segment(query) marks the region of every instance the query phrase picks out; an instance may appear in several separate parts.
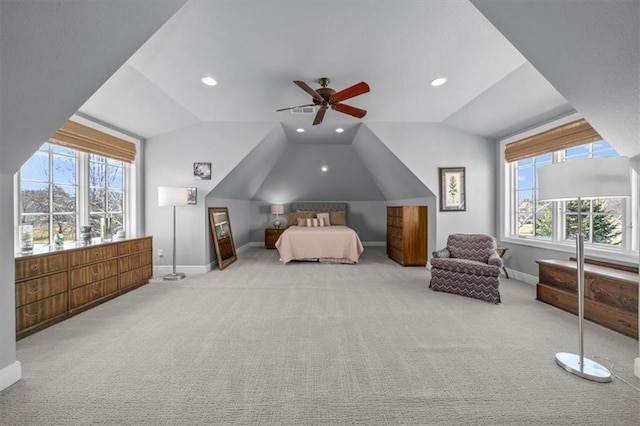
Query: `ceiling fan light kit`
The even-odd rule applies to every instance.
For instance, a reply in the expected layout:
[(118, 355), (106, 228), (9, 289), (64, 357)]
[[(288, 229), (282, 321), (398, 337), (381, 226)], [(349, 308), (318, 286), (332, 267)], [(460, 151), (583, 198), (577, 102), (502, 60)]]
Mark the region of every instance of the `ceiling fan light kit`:
[(314, 90), (304, 82), (296, 79), (293, 83), (312, 96), (312, 103), (308, 104), (278, 109), (277, 111), (291, 110), (309, 107), (319, 107), (312, 125), (320, 124), (323, 120), (327, 109), (331, 109), (357, 118), (363, 118), (368, 111), (345, 104), (340, 102), (360, 95), (369, 92), (371, 88), (364, 81), (360, 82), (338, 92), (329, 87), (330, 79), (326, 77), (319, 78), (320, 88)]

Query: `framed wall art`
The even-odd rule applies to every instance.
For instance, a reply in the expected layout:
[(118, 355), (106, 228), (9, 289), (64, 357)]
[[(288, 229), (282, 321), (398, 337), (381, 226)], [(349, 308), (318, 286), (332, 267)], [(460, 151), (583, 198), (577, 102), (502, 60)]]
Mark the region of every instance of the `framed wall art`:
[(466, 183), (465, 168), (463, 167), (455, 167), (453, 168), (439, 168), (439, 183), (440, 211), (466, 211)]
[(188, 192), (188, 203), (189, 205), (193, 205), (197, 204), (197, 188), (195, 187), (189, 187), (187, 188)]
[(195, 162), (193, 165), (193, 175), (195, 180), (211, 180), (211, 162)]

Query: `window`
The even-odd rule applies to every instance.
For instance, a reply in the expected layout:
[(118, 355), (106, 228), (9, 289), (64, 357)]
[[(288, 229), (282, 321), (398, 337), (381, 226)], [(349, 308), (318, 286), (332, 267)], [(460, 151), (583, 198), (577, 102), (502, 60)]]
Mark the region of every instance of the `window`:
[(65, 241), (76, 241), (80, 225), (88, 224), (92, 225), (94, 236), (99, 236), (101, 219), (110, 217), (113, 232), (124, 228), (126, 213), (126, 175), (127, 165), (122, 161), (80, 151), (51, 143), (45, 143), (22, 167), (18, 176), (18, 183), (20, 196), (19, 223), (33, 225), (34, 229), (34, 247), (52, 245), (54, 234), (62, 230)]
[(514, 234), (524, 236), (534, 236), (549, 239), (551, 236), (551, 230), (548, 225), (551, 215), (550, 202), (539, 202), (537, 199), (537, 169), (542, 166), (551, 164), (552, 160), (552, 154), (544, 154), (536, 157), (524, 159), (515, 163), (515, 194), (514, 198), (515, 204), (514, 208), (515, 218), (513, 222), (515, 225)]
[(110, 219), (112, 230), (122, 229), (124, 222), (124, 162), (92, 154), (89, 154), (89, 223), (94, 230), (101, 229), (101, 221), (108, 217)]
[[(537, 170), (541, 167), (555, 162), (579, 160), (598, 157), (618, 156), (617, 152), (608, 142), (600, 140), (529, 158), (522, 159), (510, 164), (512, 178), (511, 235), (522, 238), (532, 238), (537, 240), (554, 242), (575, 241), (577, 232), (577, 221), (578, 205), (577, 201), (555, 202), (538, 202), (537, 197)], [(630, 248), (630, 236), (624, 232), (629, 228), (625, 223), (627, 204), (625, 199), (609, 199), (581, 200), (582, 225), (586, 243), (611, 248)]]
[(33, 225), (34, 233), (34, 245), (51, 245), (53, 234), (61, 230), (67, 240), (75, 240), (77, 230), (78, 212), (78, 153), (73, 150), (46, 143), (22, 166), (20, 174), (20, 224)]

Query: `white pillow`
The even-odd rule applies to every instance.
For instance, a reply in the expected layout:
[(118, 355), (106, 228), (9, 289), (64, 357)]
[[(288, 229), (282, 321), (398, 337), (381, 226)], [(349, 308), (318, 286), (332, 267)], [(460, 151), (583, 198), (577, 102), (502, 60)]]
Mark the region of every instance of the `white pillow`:
[(325, 226), (324, 219), (320, 218), (315, 218), (311, 219), (310, 218), (306, 219), (306, 226), (309, 227), (323, 227)]

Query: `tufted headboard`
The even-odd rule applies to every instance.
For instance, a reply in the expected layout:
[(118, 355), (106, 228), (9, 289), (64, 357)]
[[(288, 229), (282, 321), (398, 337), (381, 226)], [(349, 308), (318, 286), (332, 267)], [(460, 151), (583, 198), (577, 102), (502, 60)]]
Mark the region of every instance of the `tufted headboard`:
[(329, 202), (294, 202), (290, 204), (289, 212), (304, 211), (319, 211), (323, 212), (340, 211), (347, 211), (347, 203)]
[[(304, 212), (328, 212), (330, 215), (330, 219), (331, 225), (347, 225), (347, 203), (329, 202), (292, 202), (289, 207), (289, 214), (287, 218), (287, 227), (294, 225), (299, 221), (299, 218), (306, 218), (309, 213)], [(315, 213), (311, 213), (312, 217), (315, 217)]]

